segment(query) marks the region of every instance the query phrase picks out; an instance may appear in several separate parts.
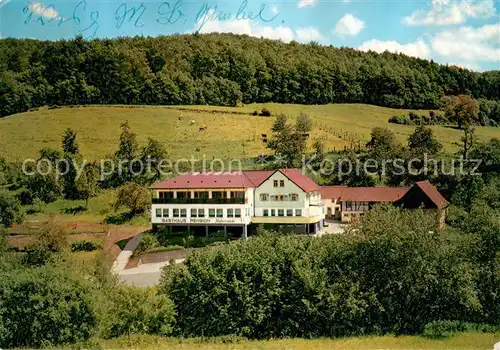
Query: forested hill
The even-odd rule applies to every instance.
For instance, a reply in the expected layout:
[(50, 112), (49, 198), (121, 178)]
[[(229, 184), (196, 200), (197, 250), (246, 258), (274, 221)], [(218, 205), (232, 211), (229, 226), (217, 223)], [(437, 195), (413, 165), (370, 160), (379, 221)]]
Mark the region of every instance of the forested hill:
[(79, 37), (71, 41), (43, 42), (31, 40), (6, 39), (0, 40), (0, 117), (45, 105), (106, 104), (160, 104), (164, 105), (185, 104), (235, 105), (239, 102), (270, 102), (312, 104), (341, 103), (365, 103), (397, 108), (425, 109), (438, 107), (439, 99), (445, 95), (470, 93), (476, 98), (498, 100), (500, 93), (500, 71), (478, 73), (454, 67), (439, 65), (431, 61), (393, 54), (364, 53), (350, 48), (339, 48), (308, 44), (289, 43), (229, 34), (199, 35), (195, 34), (148, 38), (141, 37), (86, 41)]

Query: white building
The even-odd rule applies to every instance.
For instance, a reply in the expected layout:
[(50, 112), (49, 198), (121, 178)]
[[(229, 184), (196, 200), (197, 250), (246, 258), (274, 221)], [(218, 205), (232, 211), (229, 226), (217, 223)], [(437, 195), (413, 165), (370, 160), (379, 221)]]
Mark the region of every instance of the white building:
[(248, 227), (252, 224), (266, 224), (295, 225), (296, 231), (316, 233), (322, 228), (325, 215), (319, 185), (296, 169), (283, 169), (274, 171), (212, 172), (187, 174), (153, 185), (152, 223), (159, 226), (178, 227), (189, 230), (198, 230), (203, 226), (207, 235), (210, 230), (220, 229), (238, 231), (246, 238), (248, 234)]

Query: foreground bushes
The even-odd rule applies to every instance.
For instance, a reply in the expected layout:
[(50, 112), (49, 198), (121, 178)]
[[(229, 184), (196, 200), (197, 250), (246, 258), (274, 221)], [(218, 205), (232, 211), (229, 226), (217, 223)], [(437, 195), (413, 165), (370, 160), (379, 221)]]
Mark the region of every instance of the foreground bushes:
[(7, 348), (16, 347), (39, 347), (43, 345), (52, 345), (78, 342), (87, 340), (97, 329), (98, 321), (95, 300), (92, 290), (92, 283), (73, 272), (69, 268), (58, 268), (48, 265), (32, 269), (18, 270), (11, 274), (1, 273), (0, 280), (0, 345)]
[(233, 335), (253, 338), (339, 336), (390, 333), (422, 333), (426, 324), (436, 320), (447, 319), (479, 322), (483, 316), (479, 295), (477, 268), (463, 254), (463, 237), (449, 234), (436, 233), (436, 218), (423, 211), (404, 212), (391, 207), (373, 211), (348, 235), (316, 239), (293, 237), (255, 237), (250, 240), (204, 251), (189, 258), (186, 265), (165, 269), (160, 291), (168, 294), (174, 302), (177, 314), (175, 334), (186, 337)]
[(128, 286), (124, 286), (117, 289), (111, 297), (110, 311), (107, 315), (104, 337), (109, 338), (124, 335), (137, 334), (168, 335), (172, 332), (172, 326), (174, 322), (174, 307), (172, 301), (167, 297), (163, 295), (157, 295), (153, 289)]
[[(174, 310), (172, 302), (165, 295), (158, 295), (154, 290), (124, 286), (119, 284), (106, 267), (86, 269), (76, 267), (70, 262), (59, 261), (36, 267), (21, 266), (20, 262), (0, 264), (0, 348), (53, 346), (74, 343), (91, 344), (94, 338), (108, 338), (134, 334), (169, 335), (174, 321)], [(12, 254), (7, 257), (12, 258)]]
[(31, 260), (14, 257), (16, 253), (4, 253), (0, 258), (0, 347), (35, 347), (74, 343), (92, 344), (93, 337), (108, 338), (134, 334), (173, 335), (185, 337), (203, 337), (254, 338), (343, 336), (392, 333), (401, 334), (422, 333), (430, 337), (443, 337), (465, 330), (494, 331), (500, 326), (500, 297), (500, 267), (498, 259), (500, 223), (487, 207), (480, 206), (454, 229), (468, 233), (437, 232), (437, 216), (424, 210), (403, 211), (389, 206), (375, 208), (358, 224), (352, 226), (347, 234), (317, 238), (290, 236), (285, 237), (259, 230), (260, 235), (251, 239), (195, 251), (185, 264), (169, 266), (165, 270), (158, 290), (124, 286), (119, 284), (103, 263), (80, 269), (67, 260), (60, 243), (58, 230), (48, 230), (36, 248), (51, 255), (49, 259), (35, 261), (34, 265), (26, 266)]

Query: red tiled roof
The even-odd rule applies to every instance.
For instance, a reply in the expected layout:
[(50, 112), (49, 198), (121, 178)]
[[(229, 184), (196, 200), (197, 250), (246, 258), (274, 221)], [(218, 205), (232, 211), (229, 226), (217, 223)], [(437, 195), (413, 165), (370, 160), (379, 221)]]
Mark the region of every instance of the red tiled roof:
[(342, 201), (373, 202), (394, 202), (402, 198), (408, 191), (410, 187), (348, 187), (343, 189), (340, 199)]
[(173, 189), (180, 188), (178, 189), (189, 188), (244, 188), (253, 187), (253, 183), (241, 172), (197, 172), (178, 176), (172, 179), (155, 184), (150, 188), (157, 189)]
[[(155, 184), (151, 188), (155, 189), (210, 188), (254, 188), (259, 186), (277, 171), (243, 171), (241, 172), (207, 172), (191, 173), (175, 177), (175, 178)], [(305, 175), (298, 169), (283, 169), (278, 170), (298, 186), (307, 192), (320, 190), (320, 187), (311, 179)]]
[(322, 199), (338, 199), (340, 198), (342, 193), (342, 189), (347, 188), (347, 186), (322, 186), (320, 190)]
[(420, 181), (415, 184), (421, 191), (425, 193), (430, 200), (435, 204), (438, 209), (440, 209), (444, 207), (448, 204), (447, 200), (441, 195), (434, 185), (433, 185), (427, 180), (423, 181)]
[(338, 199), (342, 201), (369, 202), (394, 202), (402, 198), (407, 193), (410, 188), (408, 187), (359, 187), (325, 186), (322, 189), (322, 198)]
[(293, 182), (299, 187), (306, 192), (316, 191), (320, 191), (321, 187), (316, 184), (313, 180), (304, 174), (301, 170), (297, 169), (280, 169), (279, 171), (283, 174)]
[(258, 187), (274, 173), (275, 172), (271, 170), (267, 171), (263, 170), (264, 171), (252, 170), (246, 170), (242, 172), (244, 173), (244, 175), (253, 183), (255, 187)]

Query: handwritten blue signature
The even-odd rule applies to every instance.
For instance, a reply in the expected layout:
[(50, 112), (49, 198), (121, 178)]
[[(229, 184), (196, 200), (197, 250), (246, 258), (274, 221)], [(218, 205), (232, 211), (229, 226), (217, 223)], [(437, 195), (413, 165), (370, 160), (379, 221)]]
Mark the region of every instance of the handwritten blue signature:
[(87, 11), (87, 1), (83, 0), (77, 4), (73, 10), (71, 17), (67, 18), (60, 15), (53, 4), (45, 6), (40, 3), (28, 3), (23, 9), (23, 13), (27, 16), (23, 24), (29, 24), (34, 16), (32, 15), (36, 14), (36, 22), (43, 26), (52, 22), (57, 22), (57, 26), (59, 27), (69, 22), (74, 23), (78, 28), (79, 33), (83, 35), (87, 39), (91, 39), (95, 37), (99, 29), (99, 11), (91, 11), (88, 15), (88, 19), (90, 23), (88, 26), (82, 28), (81, 20), (81, 16), (85, 15)]
[[(24, 25), (34, 22), (44, 26), (50, 23), (55, 23), (59, 27), (69, 23), (75, 25), (79, 33), (87, 39), (92, 39), (96, 37), (99, 29), (100, 14), (98, 10), (87, 11), (88, 0), (81, 0), (74, 8), (70, 17), (65, 17), (59, 14), (54, 4), (46, 5), (39, 3), (29, 3), (22, 9), (25, 16)], [(248, 0), (242, 0), (238, 9), (235, 13), (227, 11), (217, 5), (213, 5), (206, 3), (202, 4), (194, 17), (195, 31), (199, 32), (208, 22), (214, 22), (235, 20), (237, 21), (246, 20), (266, 22), (272, 22), (278, 17), (279, 12), (270, 17), (266, 15), (267, 10), (265, 4), (261, 4), (257, 12), (248, 10)], [(144, 18), (149, 9), (144, 2), (137, 6), (121, 3), (114, 12), (114, 20), (116, 29), (120, 29), (126, 25), (131, 25), (136, 28), (143, 28), (146, 24)], [(185, 25), (189, 17), (183, 9), (182, 0), (161, 2), (155, 10), (156, 22), (161, 25), (172, 25), (182, 20)]]

